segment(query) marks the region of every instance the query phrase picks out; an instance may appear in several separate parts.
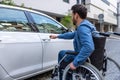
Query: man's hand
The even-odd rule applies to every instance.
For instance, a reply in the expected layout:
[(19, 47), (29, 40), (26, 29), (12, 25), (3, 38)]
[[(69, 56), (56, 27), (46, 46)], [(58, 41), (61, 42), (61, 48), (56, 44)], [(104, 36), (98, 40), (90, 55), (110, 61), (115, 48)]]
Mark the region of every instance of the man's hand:
[(70, 63), (70, 68), (71, 70), (75, 70), (76, 68), (73, 64), (73, 63), (74, 62)]
[(52, 39), (56, 39), (57, 37), (57, 35), (50, 35), (49, 37)]

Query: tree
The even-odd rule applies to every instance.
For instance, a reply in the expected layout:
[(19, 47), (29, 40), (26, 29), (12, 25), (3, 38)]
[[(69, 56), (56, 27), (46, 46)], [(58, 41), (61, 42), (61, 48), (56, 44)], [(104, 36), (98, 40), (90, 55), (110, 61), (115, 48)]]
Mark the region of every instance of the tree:
[(14, 6), (15, 5), (14, 1), (10, 0), (2, 0), (0, 3), (3, 4), (9, 5), (13, 5)]
[(73, 28), (72, 18), (73, 17), (69, 14), (65, 16), (61, 19), (61, 23), (68, 28), (71, 29)]
[(21, 5), (21, 7), (23, 7), (24, 9), (25, 6), (23, 2)]

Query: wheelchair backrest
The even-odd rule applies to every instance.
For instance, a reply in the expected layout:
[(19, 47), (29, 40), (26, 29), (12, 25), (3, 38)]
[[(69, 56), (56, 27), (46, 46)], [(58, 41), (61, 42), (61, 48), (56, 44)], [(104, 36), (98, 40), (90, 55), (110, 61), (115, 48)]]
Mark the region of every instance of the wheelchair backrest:
[(106, 37), (101, 36), (99, 37), (93, 37), (94, 44), (95, 48), (94, 52), (92, 53), (90, 57), (91, 63), (92, 64), (98, 69), (101, 70), (103, 65), (104, 56), (105, 48)]

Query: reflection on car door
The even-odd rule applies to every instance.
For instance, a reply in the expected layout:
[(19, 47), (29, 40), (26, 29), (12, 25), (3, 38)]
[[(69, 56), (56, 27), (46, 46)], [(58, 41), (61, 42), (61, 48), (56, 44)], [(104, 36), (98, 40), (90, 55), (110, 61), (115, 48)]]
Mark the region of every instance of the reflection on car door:
[(27, 25), (28, 22), (26, 17), (23, 11), (11, 10), (13, 9), (0, 8), (0, 63), (8, 73), (8, 74), (14, 78), (16, 78), (30, 74), (34, 73), (41, 70), (42, 68), (42, 47), (40, 39), (38, 35), (39, 34), (34, 33), (29, 25)]
[(36, 26), (39, 30), (39, 33), (38, 33), (42, 41), (43, 49), (43, 67), (44, 69), (54, 66), (57, 62), (58, 53), (60, 50), (64, 50), (68, 49), (66, 50), (71, 50), (73, 49), (72, 44), (72, 40), (55, 39), (51, 39), (48, 37), (52, 34), (58, 35), (58, 34), (62, 33), (62, 29), (63, 27), (57, 22), (52, 19), (45, 16), (33, 13), (31, 13), (32, 16), (35, 22)]

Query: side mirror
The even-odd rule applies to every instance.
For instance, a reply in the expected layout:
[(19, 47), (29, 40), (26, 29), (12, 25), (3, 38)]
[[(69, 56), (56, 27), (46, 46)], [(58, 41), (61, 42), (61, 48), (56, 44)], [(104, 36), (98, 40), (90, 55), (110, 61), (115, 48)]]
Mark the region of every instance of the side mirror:
[(61, 27), (62, 33), (71, 32), (71, 30), (69, 29), (62, 28)]

